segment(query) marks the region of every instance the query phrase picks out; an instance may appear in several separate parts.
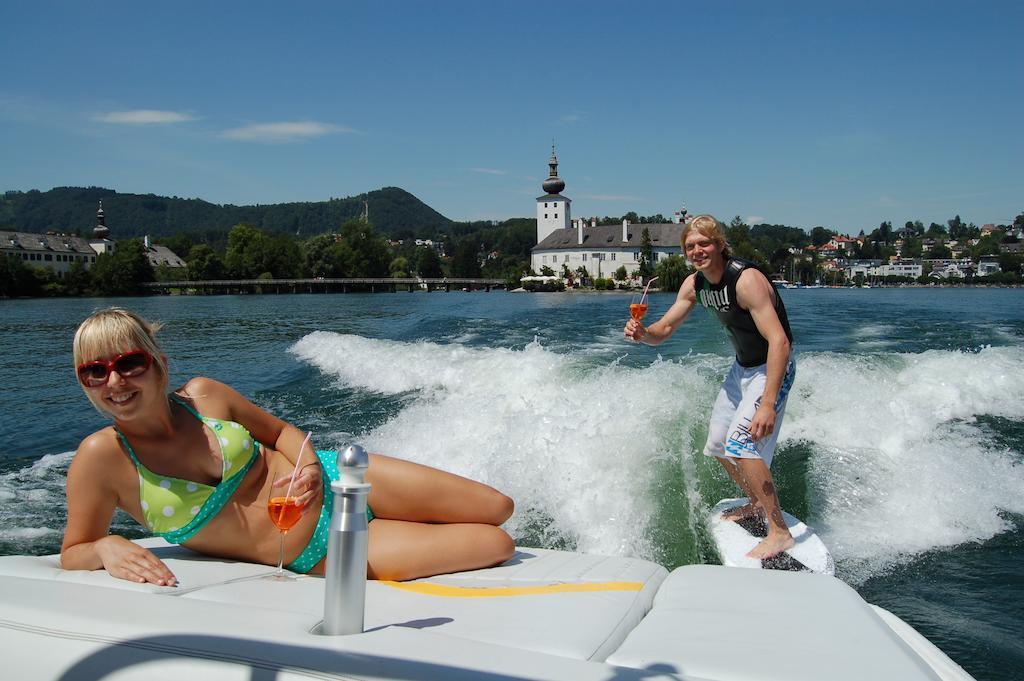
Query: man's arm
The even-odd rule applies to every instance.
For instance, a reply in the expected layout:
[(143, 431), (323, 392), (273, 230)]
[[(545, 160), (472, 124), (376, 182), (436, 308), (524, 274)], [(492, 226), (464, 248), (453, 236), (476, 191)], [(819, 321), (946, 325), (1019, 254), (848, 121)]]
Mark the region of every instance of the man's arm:
[(630, 319), (624, 329), (625, 338), (651, 345), (657, 345), (668, 339), (683, 322), (689, 314), (696, 302), (694, 283), (695, 275), (691, 275), (685, 279), (678, 292), (677, 299), (661, 319), (648, 327), (644, 327), (640, 322)]
[(754, 440), (759, 440), (769, 435), (774, 431), (776, 418), (775, 405), (786, 369), (790, 352), (790, 342), (775, 310), (774, 295), (777, 295), (772, 285), (762, 273), (754, 269), (745, 269), (737, 282), (737, 300), (741, 307), (749, 311), (760, 335), (768, 341), (767, 378), (760, 404), (750, 424), (750, 433)]

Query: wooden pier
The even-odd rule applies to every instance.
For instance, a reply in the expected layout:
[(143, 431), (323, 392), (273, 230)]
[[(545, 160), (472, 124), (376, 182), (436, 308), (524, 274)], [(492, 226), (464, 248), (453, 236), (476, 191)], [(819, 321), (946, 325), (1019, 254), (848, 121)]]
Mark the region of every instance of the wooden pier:
[(504, 289), (506, 285), (503, 279), (462, 278), (310, 278), (306, 279), (213, 280), (195, 281), (180, 280), (174, 281), (148, 282), (141, 285), (149, 292), (155, 294), (200, 295), (323, 293), (426, 291), (490, 291), (495, 288)]

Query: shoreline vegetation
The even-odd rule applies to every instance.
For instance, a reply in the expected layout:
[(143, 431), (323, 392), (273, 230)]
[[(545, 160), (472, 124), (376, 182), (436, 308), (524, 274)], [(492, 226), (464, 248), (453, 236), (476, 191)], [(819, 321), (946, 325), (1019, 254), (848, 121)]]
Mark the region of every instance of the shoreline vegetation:
[[(367, 279), (328, 280), (316, 279), (283, 281), (267, 280), (240, 280), (230, 282), (230, 286), (210, 286), (227, 282), (155, 282), (136, 292), (121, 295), (143, 297), (174, 296), (330, 294), (367, 293), (385, 293), (488, 292), (500, 290), (512, 293), (600, 293), (623, 294), (635, 292), (636, 288), (596, 288), (592, 286), (571, 286), (558, 289), (528, 289), (523, 287), (509, 288), (502, 279), (465, 279), (461, 278), (422, 280), (365, 278)], [(949, 289), (1024, 289), (1024, 283), (975, 282), (891, 283), (866, 285), (802, 286), (784, 287), (786, 291), (795, 290), (919, 289), (924, 290)], [(71, 296), (0, 295), (0, 300), (22, 300)], [(675, 289), (652, 287), (650, 293), (676, 293)], [(82, 293), (74, 298), (107, 297), (107, 294)]]
[[(417, 289), (426, 280), (489, 280), (484, 286), (543, 290), (551, 287), (522, 282), (524, 275), (561, 280), (552, 288), (631, 289), (657, 276), (664, 290), (676, 290), (691, 270), (681, 255), (654, 254), (649, 243), (641, 247), (638, 270), (630, 272), (624, 267), (595, 278), (585, 267), (557, 272), (545, 266), (536, 273), (531, 267), (531, 253), (536, 243), (536, 218), (458, 223), (451, 221), (400, 188), (387, 188), (348, 198), (308, 204), (279, 204), (241, 207), (219, 206), (196, 200), (119, 193), (104, 188), (64, 188), (41, 192), (6, 192), (0, 199), (0, 231), (79, 236), (90, 230), (71, 226), (72, 215), (90, 216), (102, 198), (104, 212), (96, 214), (105, 235), (108, 221), (110, 238), (92, 240), (97, 254), (92, 265), (38, 249), (29, 253), (12, 234), (0, 244), (0, 298), (142, 295), (184, 281), (173, 288), (215, 293), (206, 282), (227, 280), (246, 281), (245, 290), (280, 293), (330, 289), (329, 281), (347, 280), (341, 291)], [(955, 216), (944, 224), (908, 222), (900, 229), (886, 221), (868, 234), (849, 237), (821, 225), (811, 229), (769, 224), (747, 225), (738, 215), (725, 226), (732, 254), (755, 263), (771, 279), (786, 279), (801, 285), (961, 287), (966, 286), (1021, 286), (1024, 261), (1021, 246), (1024, 216), (1021, 212), (1010, 225), (974, 225)], [(915, 279), (865, 268), (843, 270), (856, 261), (882, 263), (916, 261)], [(628, 223), (637, 225), (665, 223), (664, 215), (640, 216), (631, 211), (620, 217), (592, 218), (599, 225)], [(159, 259), (152, 244), (161, 245), (182, 259), (186, 266), (173, 268)], [(221, 228), (225, 220), (253, 220)]]

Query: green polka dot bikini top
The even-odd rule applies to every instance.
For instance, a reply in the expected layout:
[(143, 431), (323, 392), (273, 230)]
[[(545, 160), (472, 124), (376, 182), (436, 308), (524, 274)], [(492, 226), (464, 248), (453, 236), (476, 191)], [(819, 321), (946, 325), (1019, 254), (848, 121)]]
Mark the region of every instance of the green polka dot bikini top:
[(239, 485), (259, 453), (259, 444), (244, 427), (237, 423), (203, 416), (173, 393), (170, 398), (185, 408), (214, 433), (220, 445), (223, 463), (221, 482), (213, 486), (154, 473), (143, 466), (123, 434), (117, 433), (138, 471), (140, 486), (140, 499), (144, 522), (150, 531), (172, 543), (180, 544), (188, 540), (222, 509)]

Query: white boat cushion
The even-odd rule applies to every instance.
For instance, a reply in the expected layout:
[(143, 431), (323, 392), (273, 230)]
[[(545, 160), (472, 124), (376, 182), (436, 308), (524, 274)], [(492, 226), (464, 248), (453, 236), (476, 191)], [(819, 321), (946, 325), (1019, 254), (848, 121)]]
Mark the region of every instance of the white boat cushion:
[(697, 565), (679, 567), (667, 577), (655, 599), (652, 611), (607, 660), (611, 664), (641, 668), (651, 667), (688, 676), (735, 681), (863, 681), (867, 679), (934, 680), (939, 678), (851, 587), (833, 577), (816, 574)]

